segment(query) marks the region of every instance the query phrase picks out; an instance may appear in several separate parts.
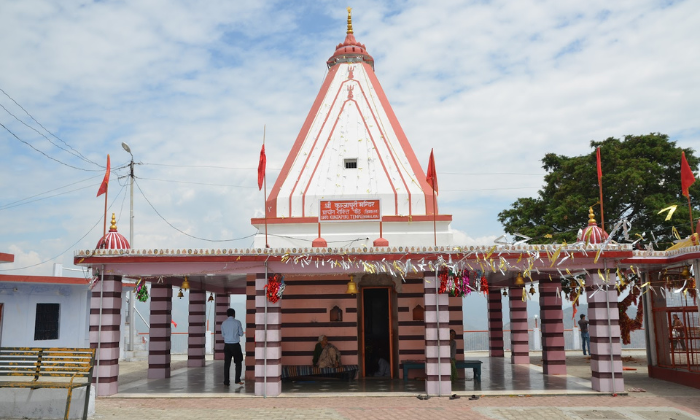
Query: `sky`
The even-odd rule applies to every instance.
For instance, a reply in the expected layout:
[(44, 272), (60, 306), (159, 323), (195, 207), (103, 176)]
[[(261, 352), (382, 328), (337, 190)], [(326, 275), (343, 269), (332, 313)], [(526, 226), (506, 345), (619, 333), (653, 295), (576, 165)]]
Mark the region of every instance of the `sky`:
[(135, 164), (134, 248), (238, 248), (252, 245), (250, 218), (262, 215), (263, 197), (257, 188), (257, 163), (265, 127), (269, 185), (273, 184), (327, 73), (325, 62), (345, 36), (348, 5), (352, 7), (355, 36), (375, 59), (375, 72), (424, 170), (434, 148), (440, 189), (440, 213), (452, 215), (456, 244), (490, 244), (504, 232), (496, 216), (520, 197), (534, 197), (543, 185), (542, 159), (546, 153), (574, 156), (591, 153), (590, 141), (656, 132), (667, 134), (681, 147), (700, 150), (700, 47), (700, 8), (691, 1), (413, 1), (224, 1), (0, 1), (0, 155), (0, 252), (15, 254), (15, 263), (0, 265), (0, 273), (50, 275), (55, 262), (70, 268), (75, 250), (94, 248), (102, 233), (104, 196), (96, 197), (108, 153), (112, 163), (107, 212), (116, 214), (119, 232), (129, 237), (128, 153), (121, 148), (122, 141), (130, 146)]

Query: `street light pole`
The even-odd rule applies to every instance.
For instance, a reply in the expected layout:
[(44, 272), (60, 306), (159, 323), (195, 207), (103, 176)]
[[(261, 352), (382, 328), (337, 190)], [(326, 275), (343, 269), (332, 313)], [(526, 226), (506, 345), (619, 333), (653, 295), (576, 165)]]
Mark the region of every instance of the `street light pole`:
[[(123, 149), (129, 153), (131, 157), (130, 165), (130, 228), (129, 243), (132, 250), (134, 248), (133, 235), (134, 230), (133, 225), (134, 217), (133, 213), (134, 171), (134, 164), (133, 155), (131, 152), (130, 148), (126, 143), (122, 142)], [(135, 320), (135, 294), (132, 289), (129, 293), (129, 306), (130, 304), (129, 313), (129, 345), (128, 347), (129, 351), (134, 351), (134, 345), (136, 333), (134, 324)]]

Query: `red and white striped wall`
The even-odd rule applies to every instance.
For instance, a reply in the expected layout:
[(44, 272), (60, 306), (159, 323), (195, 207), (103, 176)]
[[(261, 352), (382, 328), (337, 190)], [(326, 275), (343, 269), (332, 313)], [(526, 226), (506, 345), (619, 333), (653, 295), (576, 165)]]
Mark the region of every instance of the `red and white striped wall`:
[(255, 332), (255, 396), (278, 396), (281, 392), (282, 349), (281, 344), (281, 300), (274, 303), (268, 301), (264, 289), (267, 283), (267, 279), (264, 273), (258, 273), (255, 280), (255, 321), (256, 325)]
[(439, 280), (435, 272), (425, 272), (423, 281), (425, 309), (425, 325), (426, 393), (430, 395), (441, 395), (446, 396), (451, 394), (451, 370), (449, 336), (449, 296), (445, 294), (438, 294)]
[(224, 360), (224, 340), (221, 331), (221, 325), (227, 318), (227, 311), (230, 306), (230, 294), (219, 294), (217, 293), (215, 297), (215, 334), (214, 357), (215, 360)]
[(503, 317), (502, 312), (502, 306), (501, 293), (499, 289), (491, 288), (488, 294), (488, 318), (489, 340), (489, 357), (504, 357)]
[(514, 287), (510, 287), (509, 296), (510, 319), (511, 331), (511, 364), (529, 364), (529, 342), (527, 318), (527, 302), (522, 300), (523, 287)]
[(543, 280), (539, 282), (542, 343), (543, 370), (544, 374), (562, 375), (566, 374), (566, 362), (563, 319), (562, 299), (558, 290), (559, 283)]
[(171, 319), (173, 290), (171, 285), (165, 284), (152, 283), (151, 289), (150, 318), (148, 369), (148, 379), (156, 379), (169, 378), (171, 370)]
[(188, 337), (188, 367), (205, 367), (206, 321), (206, 293), (203, 291), (190, 290), (189, 294)]
[(589, 331), (591, 342), (591, 368), (592, 374), (591, 383), (594, 391), (605, 392), (621, 392), (625, 390), (622, 374), (621, 345), (619, 321), (619, 314), (617, 304), (617, 291), (611, 286), (609, 291), (601, 290), (597, 291), (597, 285), (601, 280), (595, 275), (594, 280), (594, 285), (588, 288), (587, 293), (589, 324)]
[(93, 376), (93, 382), (96, 387), (97, 396), (106, 396), (116, 394), (118, 390), (119, 358), (121, 314), (122, 300), (122, 289), (121, 276), (111, 276), (105, 275), (103, 280), (99, 281), (92, 290), (90, 308), (90, 342), (91, 348), (99, 349), (96, 353), (96, 364)]

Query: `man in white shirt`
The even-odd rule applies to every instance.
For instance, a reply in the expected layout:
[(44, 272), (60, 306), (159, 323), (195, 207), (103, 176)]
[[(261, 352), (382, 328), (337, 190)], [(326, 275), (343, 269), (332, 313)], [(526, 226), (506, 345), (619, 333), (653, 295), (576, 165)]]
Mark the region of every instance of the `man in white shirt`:
[(243, 334), (242, 323), (235, 318), (235, 311), (232, 307), (227, 310), (228, 318), (222, 322), (221, 327), (222, 335), (224, 339), (224, 386), (230, 386), (230, 375), (231, 359), (233, 358), (235, 365), (235, 383), (239, 385), (244, 385), (241, 379), (242, 363), (243, 357), (240, 342), (240, 338)]

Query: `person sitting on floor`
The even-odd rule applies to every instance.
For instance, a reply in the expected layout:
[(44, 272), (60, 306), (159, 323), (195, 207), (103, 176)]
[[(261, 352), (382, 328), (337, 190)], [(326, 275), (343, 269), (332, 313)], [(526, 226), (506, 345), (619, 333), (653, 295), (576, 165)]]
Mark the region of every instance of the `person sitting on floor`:
[(341, 355), (339, 350), (333, 345), (328, 342), (328, 338), (324, 335), (319, 336), (319, 342), (315, 345), (313, 360), (313, 366), (321, 368), (336, 367), (341, 366)]
[(378, 369), (373, 376), (378, 377), (387, 377), (391, 376), (390, 367), (390, 365), (388, 361), (383, 358), (379, 358), (378, 363)]

